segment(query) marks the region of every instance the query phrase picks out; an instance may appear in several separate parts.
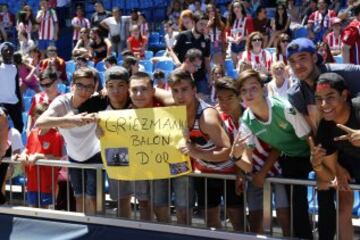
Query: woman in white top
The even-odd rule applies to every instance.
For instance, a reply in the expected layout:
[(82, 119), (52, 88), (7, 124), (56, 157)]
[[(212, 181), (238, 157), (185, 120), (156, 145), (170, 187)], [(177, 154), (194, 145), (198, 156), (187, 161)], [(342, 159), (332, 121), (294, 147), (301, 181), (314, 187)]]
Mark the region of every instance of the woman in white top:
[(279, 61), (272, 64), (271, 69), (271, 73), (273, 77), (273, 79), (267, 84), (268, 96), (273, 97), (281, 97), (287, 99), (287, 91), (290, 87), (290, 85), (291, 85), (286, 72), (286, 67), (284, 63)]

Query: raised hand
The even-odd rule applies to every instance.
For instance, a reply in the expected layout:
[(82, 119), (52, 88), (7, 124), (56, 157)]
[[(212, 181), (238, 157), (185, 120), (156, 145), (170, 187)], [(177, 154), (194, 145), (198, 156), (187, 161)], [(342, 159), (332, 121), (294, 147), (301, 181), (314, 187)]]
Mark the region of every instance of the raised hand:
[(308, 141), (310, 148), (310, 159), (312, 166), (315, 171), (320, 170), (325, 156), (326, 156), (326, 150), (322, 148), (321, 144), (315, 146), (315, 144), (311, 136), (310, 138), (309, 136)]
[(243, 137), (241, 137), (241, 133), (239, 132), (235, 138), (235, 139), (232, 146), (230, 156), (232, 156), (236, 158), (240, 157), (243, 153), (246, 148), (246, 140), (253, 134), (249, 134)]
[(341, 129), (347, 133), (345, 134), (334, 138), (334, 141), (349, 141), (352, 145), (356, 147), (360, 147), (360, 130), (356, 130), (348, 127), (341, 124), (337, 124), (337, 127)]

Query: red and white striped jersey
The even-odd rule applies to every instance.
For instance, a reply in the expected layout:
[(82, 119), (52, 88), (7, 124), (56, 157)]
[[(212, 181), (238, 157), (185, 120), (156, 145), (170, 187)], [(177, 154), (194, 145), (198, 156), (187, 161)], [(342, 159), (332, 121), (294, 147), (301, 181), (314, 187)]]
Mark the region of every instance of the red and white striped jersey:
[(223, 34), (221, 30), (219, 28), (215, 27), (211, 27), (209, 30), (209, 38), (211, 42), (212, 43), (218, 42), (217, 43), (224, 41), (223, 40)]
[(360, 64), (360, 22), (356, 19), (355, 19), (346, 27), (342, 33), (341, 37), (343, 44), (345, 44), (351, 47), (350, 50), (350, 63), (355, 64)]
[(251, 63), (253, 69), (255, 70), (260, 69), (264, 67), (269, 71), (272, 63), (272, 58), (271, 53), (263, 49), (257, 54), (256, 54), (251, 51), (249, 51), (247, 50), (242, 53), (240, 60), (242, 62), (247, 62)]
[(74, 26), (80, 26), (80, 29), (74, 29), (73, 36), (73, 40), (79, 40), (80, 34), (80, 30), (82, 28), (90, 28), (90, 22), (87, 18), (83, 17), (80, 17), (82, 18), (76, 16), (76, 17), (73, 18), (71, 23), (73, 27)]
[(329, 10), (327, 11), (325, 16), (318, 10), (311, 14), (308, 21), (309, 23), (313, 23), (315, 28), (316, 28), (316, 26), (327, 29), (330, 27), (330, 19), (337, 16), (335, 11), (331, 10)]
[(251, 17), (244, 17), (241, 19), (235, 19), (231, 29), (230, 28), (228, 34), (233, 37), (240, 37), (249, 35), (253, 30), (253, 22)]
[(42, 9), (38, 11), (37, 18), (38, 19), (40, 23), (38, 24), (40, 25), (39, 30), (39, 40), (54, 40), (55, 34), (55, 27), (58, 22), (58, 19), (55, 10), (51, 9), (49, 9), (44, 13)]
[(324, 37), (324, 42), (328, 44), (331, 50), (341, 50), (342, 46), (342, 44), (341, 35), (339, 34), (340, 35), (336, 37), (333, 31), (329, 33)]

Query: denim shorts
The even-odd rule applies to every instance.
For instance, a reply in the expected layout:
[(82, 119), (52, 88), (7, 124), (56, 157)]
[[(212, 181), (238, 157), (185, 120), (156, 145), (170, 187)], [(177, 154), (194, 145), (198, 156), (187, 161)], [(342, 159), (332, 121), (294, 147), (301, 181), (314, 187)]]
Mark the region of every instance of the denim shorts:
[[(40, 193), (40, 206), (45, 206), (53, 204), (53, 200), (52, 193)], [(29, 205), (33, 205), (37, 206), (39, 202), (38, 203), (39, 192), (27, 192), (27, 202)]]
[[(194, 205), (194, 185), (193, 178), (186, 176), (175, 177), (177, 178), (158, 180), (154, 181), (153, 190), (153, 199), (154, 205), (158, 207), (169, 206), (171, 203), (172, 198), (176, 207), (177, 208), (188, 208), (186, 207), (192, 208)], [(173, 192), (174, 198), (171, 197)]]
[[(255, 211), (262, 210), (263, 208), (263, 188), (260, 188), (253, 186), (251, 182), (248, 182), (246, 192), (247, 190), (247, 202), (249, 210), (250, 211)], [(273, 191), (274, 197), (275, 209), (281, 208), (285, 208), (289, 207), (289, 203), (284, 185), (280, 184), (274, 184), (272, 189)]]
[[(86, 196), (91, 197), (95, 197), (96, 195), (96, 170), (90, 169), (69, 168), (69, 171), (70, 181), (72, 185), (74, 192), (75, 197), (77, 197), (82, 196), (84, 192)], [(82, 164), (91, 164), (102, 163), (101, 154), (100, 152), (99, 152), (84, 162), (79, 162), (69, 157), (69, 161), (73, 163)], [(84, 180), (85, 181), (84, 185), (85, 189), (83, 189), (83, 180), (82, 178), (84, 174)], [(82, 172), (84, 173), (83, 175)]]
[(245, 49), (245, 45), (246, 41), (243, 41), (238, 44), (232, 43), (231, 44), (231, 52), (234, 53), (238, 54), (239, 53), (244, 51)]

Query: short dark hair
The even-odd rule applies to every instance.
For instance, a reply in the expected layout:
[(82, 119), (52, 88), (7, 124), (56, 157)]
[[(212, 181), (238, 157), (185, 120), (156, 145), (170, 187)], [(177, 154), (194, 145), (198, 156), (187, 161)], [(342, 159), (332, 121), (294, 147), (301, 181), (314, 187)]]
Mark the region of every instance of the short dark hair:
[(164, 71), (163, 71), (160, 69), (156, 69), (153, 74), (153, 78), (156, 79), (163, 79), (165, 78), (165, 74)]
[(336, 73), (332, 72), (327, 72), (329, 73), (324, 73), (320, 75), (316, 84), (316, 88), (321, 85), (329, 85), (330, 87), (331, 88), (335, 90), (341, 94), (344, 90), (348, 90), (348, 88), (343, 77), (340, 75)]
[(169, 86), (172, 87), (176, 84), (182, 81), (182, 80), (190, 82), (193, 87), (195, 87), (195, 83), (193, 78), (190, 72), (187, 71), (181, 68), (176, 68), (171, 74), (168, 80)]
[(92, 78), (94, 81), (94, 83), (97, 83), (98, 79), (96, 73), (95, 75), (95, 71), (88, 67), (82, 67), (78, 69), (74, 72), (72, 79), (73, 77), (73, 83), (76, 83), (76, 81), (82, 78)]
[(241, 72), (237, 80), (235, 82), (236, 88), (240, 93), (241, 88), (246, 80), (252, 77), (256, 78), (258, 82), (259, 82), (262, 87), (263, 85), (263, 83), (260, 74), (256, 71), (252, 69), (249, 69), (242, 72)]
[(104, 62), (107, 62), (111, 64), (117, 64), (117, 60), (115, 56), (113, 55), (109, 56), (104, 59)]
[(58, 77), (57, 73), (49, 68), (46, 68), (44, 71), (39, 74), (39, 78), (41, 82), (42, 80), (46, 79), (49, 79), (54, 81), (58, 79)]
[(201, 12), (197, 12), (196, 15), (195, 13), (193, 19), (195, 23), (196, 23), (201, 20), (209, 20), (209, 18), (207, 14)]
[(132, 80), (147, 79), (152, 87), (153, 87), (154, 83), (153, 85), (153, 81), (150, 76), (150, 75), (145, 72), (143, 72), (139, 71), (139, 72), (132, 74), (129, 80), (129, 82), (134, 81)]
[(190, 62), (192, 62), (196, 60), (198, 57), (201, 61), (203, 54), (202, 56), (202, 52), (198, 49), (194, 48), (192, 48), (188, 50), (185, 55), (184, 60), (189, 59)]
[(214, 84), (216, 91), (227, 90), (229, 90), (233, 92), (237, 95), (239, 95), (239, 89), (237, 88), (235, 83), (233, 79), (229, 77), (225, 76), (220, 78), (215, 81), (215, 86)]

